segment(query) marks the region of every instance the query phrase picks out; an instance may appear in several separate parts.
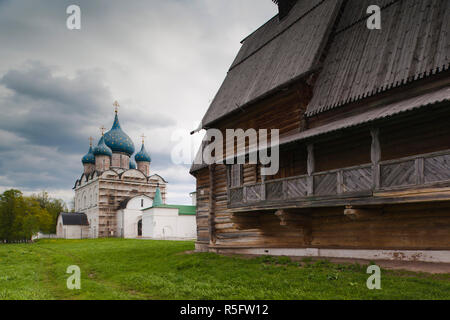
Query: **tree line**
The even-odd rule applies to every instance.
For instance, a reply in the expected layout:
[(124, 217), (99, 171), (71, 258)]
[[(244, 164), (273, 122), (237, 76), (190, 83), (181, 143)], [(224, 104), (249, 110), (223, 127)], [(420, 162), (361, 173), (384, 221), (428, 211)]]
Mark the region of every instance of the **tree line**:
[(11, 189), (6, 191), (0, 195), (0, 242), (13, 242), (25, 240), (31, 240), (32, 236), (38, 232), (49, 234), (56, 233), (56, 225), (58, 217), (61, 212), (67, 212), (67, 206), (63, 200), (51, 198), (46, 191), (29, 196), (24, 196), (22, 192), (18, 190)]

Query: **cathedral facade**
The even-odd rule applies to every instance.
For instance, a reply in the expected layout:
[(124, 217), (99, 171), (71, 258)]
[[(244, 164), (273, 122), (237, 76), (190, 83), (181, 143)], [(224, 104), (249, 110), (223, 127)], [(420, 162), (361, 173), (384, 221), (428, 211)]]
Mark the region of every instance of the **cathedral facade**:
[(89, 226), (89, 234), (84, 236), (89, 238), (108, 237), (126, 237), (126, 230), (132, 229), (132, 236), (139, 236), (142, 226), (141, 216), (132, 216), (128, 217), (124, 215), (124, 210), (132, 205), (134, 209), (144, 209), (152, 206), (155, 195), (165, 204), (167, 182), (160, 176), (150, 172), (151, 159), (145, 148), (144, 139), (139, 152), (135, 153), (135, 147), (130, 137), (123, 131), (119, 122), (118, 112), (116, 108), (114, 123), (110, 130), (102, 135), (97, 145), (93, 148), (92, 141), (88, 152), (82, 159), (84, 171), (80, 178), (76, 182), (74, 187), (75, 195), (74, 204), (76, 212), (86, 215)]

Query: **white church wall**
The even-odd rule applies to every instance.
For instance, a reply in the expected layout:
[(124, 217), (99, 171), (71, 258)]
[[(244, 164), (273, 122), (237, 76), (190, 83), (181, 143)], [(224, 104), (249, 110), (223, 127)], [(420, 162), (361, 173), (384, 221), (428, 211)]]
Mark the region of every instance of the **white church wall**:
[(127, 205), (127, 209), (138, 210), (142, 210), (146, 208), (148, 208), (152, 206), (153, 202), (151, 198), (146, 196), (138, 196), (128, 201)]
[(136, 181), (142, 180), (146, 181), (147, 179), (147, 178), (144, 173), (140, 171), (135, 169), (130, 169), (132, 170), (128, 170), (122, 174), (121, 179), (124, 180), (129, 180), (133, 181), (134, 180), (138, 180)]
[(142, 209), (146, 208), (151, 207), (153, 202), (151, 198), (145, 195), (141, 195), (129, 200), (127, 204), (126, 209), (119, 210), (117, 213), (117, 235), (121, 237), (128, 238), (135, 238), (140, 236), (138, 233), (138, 224), (142, 217)]
[(118, 227), (117, 232), (118, 236), (121, 236), (125, 238), (134, 238), (138, 237), (138, 223), (142, 218), (142, 210), (123, 209), (118, 211), (117, 216), (117, 225)]
[[(83, 233), (83, 238), (89, 237), (90, 238), (98, 238), (99, 222), (98, 212), (99, 192), (99, 184), (98, 179), (95, 179), (76, 189), (75, 194), (75, 211), (78, 212), (85, 213), (88, 219), (89, 223), (88, 231), (84, 230)], [(71, 232), (70, 230), (65, 232)]]
[(87, 209), (87, 210), (83, 212), (85, 213), (88, 219), (90, 228), (90, 238), (98, 238), (99, 223), (98, 214), (98, 207), (94, 207), (94, 208)]
[(196, 223), (195, 216), (182, 216), (178, 215), (178, 209), (174, 208), (150, 208), (152, 209), (145, 210), (143, 214), (143, 237), (155, 239), (162, 239), (166, 240), (175, 239), (195, 239), (196, 231)]
[[(142, 216), (151, 215), (153, 219), (152, 227), (145, 224), (143, 218), (143, 232), (145, 238), (147, 235), (151, 235), (149, 237), (153, 239), (168, 239), (176, 237), (175, 233), (177, 227), (178, 209), (168, 208), (152, 208), (145, 211)], [(144, 219), (146, 223), (149, 219)], [(151, 232), (146, 231), (150, 228)]]
[(75, 194), (75, 212), (83, 212), (85, 213), (87, 209), (92, 208), (97, 206), (98, 200), (98, 178), (76, 189)]
[(145, 238), (154, 238), (154, 220), (153, 215), (149, 212), (145, 213), (144, 213), (142, 217), (142, 236)]
[(177, 226), (177, 235), (182, 238), (185, 239), (196, 239), (197, 233), (196, 218), (195, 216), (187, 215), (180, 215), (179, 217), (178, 215)]

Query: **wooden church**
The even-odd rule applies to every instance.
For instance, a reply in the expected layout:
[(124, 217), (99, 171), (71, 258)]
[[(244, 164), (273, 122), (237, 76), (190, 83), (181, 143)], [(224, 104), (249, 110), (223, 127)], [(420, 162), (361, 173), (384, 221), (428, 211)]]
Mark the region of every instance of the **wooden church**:
[[(197, 180), (197, 251), (232, 253), (421, 261), (450, 263), (450, 0), (272, 0), (279, 8), (279, 13), (246, 38), (224, 81), (202, 121), (202, 129), (236, 129), (280, 129), (280, 169), (275, 176), (261, 176), (261, 164), (227, 165), (219, 158), (214, 165), (194, 164), (190, 170)], [(367, 9), (371, 4), (381, 7), (381, 29), (369, 29)]]

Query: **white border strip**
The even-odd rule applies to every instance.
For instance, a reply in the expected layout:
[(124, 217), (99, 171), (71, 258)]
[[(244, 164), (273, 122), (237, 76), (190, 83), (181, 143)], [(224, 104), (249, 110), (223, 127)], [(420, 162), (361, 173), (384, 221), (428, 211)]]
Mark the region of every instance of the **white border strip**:
[(288, 256), (313, 257), (344, 258), (354, 259), (375, 260), (404, 261), (431, 262), (434, 263), (450, 263), (450, 250), (371, 250), (349, 249), (327, 249), (309, 248), (303, 249), (281, 248), (256, 248), (252, 249), (248, 248), (211, 248), (208, 250), (204, 247), (199, 246), (196, 251), (210, 251), (220, 253), (231, 253), (257, 255)]

